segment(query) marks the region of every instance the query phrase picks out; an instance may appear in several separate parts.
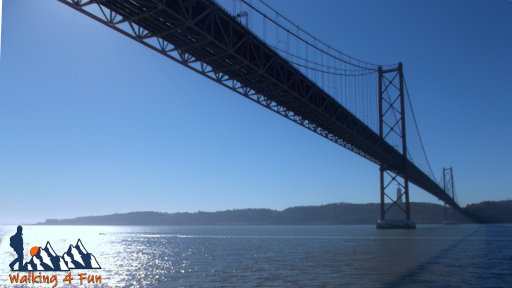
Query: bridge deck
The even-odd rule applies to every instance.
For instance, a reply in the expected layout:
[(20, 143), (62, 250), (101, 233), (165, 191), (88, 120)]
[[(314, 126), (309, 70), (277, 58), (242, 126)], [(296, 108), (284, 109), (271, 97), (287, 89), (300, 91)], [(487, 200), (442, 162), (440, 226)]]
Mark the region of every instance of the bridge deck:
[[(273, 111), (358, 154), (403, 176), (405, 172), (402, 166), (402, 154), (340, 104), (228, 13), (212, 0), (96, 0), (90, 1), (58, 0), (127, 36), (260, 104)], [(459, 207), (443, 189), (409, 160), (406, 167), (409, 179), (412, 183), (430, 193), (451, 206)]]

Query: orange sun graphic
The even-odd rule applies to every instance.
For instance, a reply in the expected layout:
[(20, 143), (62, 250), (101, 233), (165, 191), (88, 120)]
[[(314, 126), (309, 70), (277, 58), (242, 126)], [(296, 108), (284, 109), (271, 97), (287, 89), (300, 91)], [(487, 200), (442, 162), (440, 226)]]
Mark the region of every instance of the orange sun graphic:
[(30, 254), (31, 256), (35, 256), (38, 252), (40, 248), (41, 247), (35, 246), (30, 249)]

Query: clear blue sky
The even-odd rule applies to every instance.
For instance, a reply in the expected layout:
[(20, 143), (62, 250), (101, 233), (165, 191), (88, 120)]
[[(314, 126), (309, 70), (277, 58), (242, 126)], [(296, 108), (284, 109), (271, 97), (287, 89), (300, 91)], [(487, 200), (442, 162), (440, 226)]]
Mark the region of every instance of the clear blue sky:
[[(1, 196), (0, 223), (18, 223), (58, 218), (147, 210), (172, 212), (257, 207), (280, 209), (296, 205), (313, 205), (337, 202), (378, 202), (378, 170), (377, 166), (138, 44), (54, 0), (4, 0), (0, 76), (0, 188)], [(462, 204), (511, 198), (512, 96), (512, 2), (505, 0), (411, 1), (407, 0), (297, 1), (269, 1), (270, 4), (309, 31), (349, 54), (377, 63), (404, 62), (409, 86), (424, 139), (434, 169), (438, 174), (443, 166), (454, 166), (457, 191)], [(436, 201), (425, 192), (414, 189), (411, 196), (412, 201)]]

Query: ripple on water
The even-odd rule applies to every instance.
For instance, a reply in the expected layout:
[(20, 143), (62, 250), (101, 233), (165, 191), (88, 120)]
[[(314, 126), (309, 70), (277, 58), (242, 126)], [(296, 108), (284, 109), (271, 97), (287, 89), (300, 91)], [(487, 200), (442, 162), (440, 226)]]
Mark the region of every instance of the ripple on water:
[[(505, 283), (512, 283), (512, 225), (494, 225), (422, 226), (412, 231), (381, 231), (369, 226), (247, 226), (225, 227), (128, 227), (26, 226), (24, 234), (25, 246), (44, 245), (48, 239), (57, 252), (62, 252), (80, 237), (87, 249), (95, 255), (103, 270), (86, 271), (103, 277), (105, 285), (88, 287), (262, 287), (294, 287), (313, 286), (336, 287), (342, 286), (379, 287), (414, 287), (431, 286), (454, 287), (478, 287), (482, 286), (505, 287)], [(15, 255), (5, 240), (0, 245), (0, 279), (2, 287), (7, 287), (9, 271), (7, 265)], [(0, 235), (10, 235), (13, 227), (0, 228)], [(66, 273), (59, 273), (61, 280)]]

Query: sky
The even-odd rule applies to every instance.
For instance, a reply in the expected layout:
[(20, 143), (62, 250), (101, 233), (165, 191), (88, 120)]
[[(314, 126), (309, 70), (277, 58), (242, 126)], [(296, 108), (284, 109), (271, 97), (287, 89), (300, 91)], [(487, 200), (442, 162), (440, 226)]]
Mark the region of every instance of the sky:
[[(54, 0), (4, 0), (0, 68), (0, 223), (31, 223), (47, 219), (139, 211), (181, 212), (186, 211), (212, 211), (239, 208), (264, 208), (281, 209), (292, 206), (345, 202), (360, 203), (379, 202), (378, 169), (376, 165), (158, 54)], [(431, 0), (427, 1), (389, 0), (311, 1), (267, 0), (270, 4), (308, 31), (348, 54), (376, 63), (403, 63), (416, 115), (431, 163), (439, 178), (442, 167), (453, 166), (457, 193), (462, 205), (488, 200), (512, 199), (511, 153), (512, 60), (512, 2), (505, 0)], [(426, 192), (413, 187), (411, 201), (439, 202)]]

